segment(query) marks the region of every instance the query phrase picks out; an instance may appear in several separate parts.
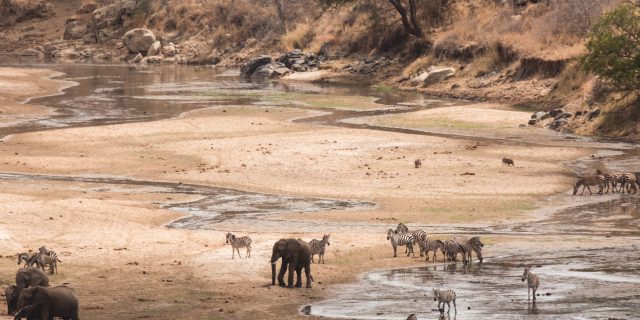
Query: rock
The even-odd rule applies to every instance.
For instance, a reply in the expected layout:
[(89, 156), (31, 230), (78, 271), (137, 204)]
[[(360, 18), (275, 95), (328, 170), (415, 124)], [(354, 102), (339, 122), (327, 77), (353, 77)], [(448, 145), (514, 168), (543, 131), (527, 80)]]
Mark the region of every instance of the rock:
[(536, 119), (531, 119), (528, 121), (528, 125), (533, 125), (537, 124), (538, 120)]
[(548, 113), (550, 117), (555, 117), (560, 114), (564, 112), (560, 109), (555, 109), (548, 112)]
[(554, 120), (556, 120), (570, 118), (573, 116), (572, 114), (567, 112), (562, 112), (564, 113), (559, 114), (554, 117)]
[(455, 74), (455, 69), (450, 67), (430, 66), (426, 71), (421, 73), (415, 77), (411, 81), (415, 84), (420, 84), (429, 85), (447, 79)]
[(555, 120), (548, 126), (552, 129), (556, 130), (568, 122), (568, 120), (564, 118), (560, 118), (560, 119)]
[(543, 120), (549, 117), (549, 116), (546, 112), (540, 111), (537, 112), (536, 111), (532, 117), (532, 118), (540, 120)]
[(88, 3), (83, 5), (78, 9), (76, 10), (76, 14), (81, 15), (87, 14), (91, 13), (97, 9), (97, 5), (94, 3)]
[(159, 64), (163, 62), (163, 58), (160, 56), (154, 55), (156, 56), (150, 56), (142, 58), (140, 61), (141, 64)]
[(92, 15), (95, 22), (95, 29), (102, 29), (110, 27), (116, 27), (121, 26), (123, 21), (123, 17), (126, 17), (132, 15), (136, 8), (136, 0), (127, 0), (123, 1), (121, 0), (107, 6), (102, 7), (97, 9), (93, 11)]
[(260, 67), (270, 64), (272, 62), (272, 58), (270, 56), (266, 55), (262, 55), (255, 58), (251, 59), (242, 65), (240, 70), (241, 72), (241, 76), (246, 78), (247, 77), (251, 77), (255, 71), (256, 72)]
[(0, 6), (0, 26), (11, 26), (19, 22), (40, 18), (41, 19), (47, 18), (55, 15), (54, 6), (48, 2), (43, 0), (34, 0), (30, 1), (2, 1), (2, 6)]
[(169, 44), (165, 46), (162, 47), (162, 54), (167, 57), (174, 57), (177, 53), (178, 55), (178, 51), (174, 43), (170, 42), (169, 43)]
[(278, 67), (274, 69), (273, 75), (276, 77), (281, 77), (290, 73), (291, 72), (288, 68), (284, 67)]
[(21, 56), (28, 56), (35, 57), (39, 59), (44, 59), (45, 55), (43, 52), (33, 49), (25, 49), (25, 50), (21, 52)]
[(68, 48), (57, 52), (55, 55), (56, 58), (64, 59), (69, 60), (75, 60), (81, 57), (81, 54), (76, 51), (76, 50), (72, 48)]
[(162, 46), (160, 42), (161, 41), (155, 41), (150, 47), (148, 50), (147, 55), (148, 56), (155, 56), (161, 53)]
[(87, 25), (78, 20), (74, 20), (69, 22), (65, 25), (65, 30), (63, 35), (63, 39), (65, 40), (69, 40), (82, 39), (85, 35), (87, 32)]
[(123, 36), (122, 41), (123, 45), (131, 52), (135, 53), (139, 53), (146, 54), (154, 43), (156, 43), (156, 38), (154, 34), (150, 30), (143, 28), (138, 28), (127, 31)]
[(141, 53), (139, 53), (129, 62), (134, 63), (140, 63), (138, 62), (142, 61), (143, 57)]
[(597, 109), (593, 111), (588, 114), (588, 118), (590, 121), (597, 117), (601, 114), (601, 110), (599, 109)]

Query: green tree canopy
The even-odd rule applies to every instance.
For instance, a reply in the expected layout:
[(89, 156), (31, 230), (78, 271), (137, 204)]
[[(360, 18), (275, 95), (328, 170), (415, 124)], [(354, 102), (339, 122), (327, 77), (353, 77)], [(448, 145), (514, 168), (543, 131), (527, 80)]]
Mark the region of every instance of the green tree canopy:
[(582, 59), (583, 65), (587, 71), (591, 72), (610, 82), (615, 86), (617, 91), (635, 92), (640, 94), (640, 5), (625, 1), (612, 11), (605, 14), (593, 27), (586, 45), (588, 52)]

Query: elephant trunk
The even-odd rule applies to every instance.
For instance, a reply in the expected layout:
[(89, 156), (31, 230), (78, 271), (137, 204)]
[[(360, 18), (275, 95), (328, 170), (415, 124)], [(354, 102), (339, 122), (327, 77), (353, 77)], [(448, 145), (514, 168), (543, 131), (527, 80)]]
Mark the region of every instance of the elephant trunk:
[(276, 281), (276, 262), (272, 262), (271, 264), (272, 276), (272, 285), (275, 285)]

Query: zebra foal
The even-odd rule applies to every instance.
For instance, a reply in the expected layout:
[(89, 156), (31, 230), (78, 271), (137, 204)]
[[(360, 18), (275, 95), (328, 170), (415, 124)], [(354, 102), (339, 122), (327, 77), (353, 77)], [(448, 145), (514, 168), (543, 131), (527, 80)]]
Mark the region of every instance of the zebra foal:
[(412, 254), (415, 256), (413, 249), (414, 238), (410, 233), (406, 233), (398, 234), (392, 229), (388, 229), (387, 236), (387, 240), (390, 240), (394, 253), (394, 257), (397, 257), (397, 246), (406, 246), (408, 250), (407, 256)]
[(536, 292), (539, 286), (539, 277), (531, 272), (530, 267), (524, 267), (524, 272), (522, 276), (522, 280), (523, 282), (527, 279), (528, 295), (528, 300), (530, 300), (530, 292), (532, 288), (533, 294), (533, 301), (536, 301)]
[(443, 262), (444, 260), (444, 245), (442, 241), (438, 240), (433, 240), (426, 237), (422, 238), (424, 239), (417, 241), (420, 246), (421, 253), (423, 251), (426, 257), (425, 261), (429, 261), (429, 252), (433, 250), (433, 260), (435, 263), (436, 259), (436, 255), (438, 250), (442, 251), (443, 253)]
[(247, 236), (245, 236), (238, 238), (232, 233), (226, 233), (226, 243), (231, 244), (232, 250), (232, 259), (234, 259), (235, 251), (237, 251), (240, 258), (242, 257), (240, 253), (239, 248), (246, 248), (246, 258), (250, 258), (251, 248), (251, 244), (252, 240)]
[(37, 267), (39, 267), (37, 259), (37, 254), (35, 253), (30, 253), (32, 254), (26, 253), (19, 253), (18, 256), (17, 264), (20, 265), (24, 260), (25, 264), (24, 267), (32, 267), (35, 263)]
[(583, 187), (581, 195), (584, 195), (585, 188), (589, 190), (591, 196), (592, 192), (589, 186), (598, 186), (599, 190), (598, 194), (602, 194), (604, 187), (606, 183), (604, 175), (596, 175), (594, 176), (587, 176), (579, 178), (577, 182), (575, 183), (574, 188), (573, 195), (576, 195), (581, 185)]
[(320, 240), (314, 239), (309, 242), (309, 244), (311, 251), (311, 262), (314, 262), (313, 258), (315, 254), (318, 254), (319, 258), (317, 259), (319, 259), (318, 264), (321, 260), (323, 264), (325, 263), (324, 258), (325, 250), (325, 246), (330, 245), (329, 238), (330, 240), (330, 234), (324, 234), (322, 240)]
[[(450, 310), (450, 303), (453, 302), (454, 308), (454, 313), (458, 314), (457, 313), (456, 300), (456, 295), (454, 291), (450, 289), (437, 289), (433, 288), (434, 301), (438, 301), (438, 310), (442, 313), (444, 313), (444, 304), (446, 303), (448, 307), (447, 314)], [(442, 303), (442, 308), (439, 307)]]

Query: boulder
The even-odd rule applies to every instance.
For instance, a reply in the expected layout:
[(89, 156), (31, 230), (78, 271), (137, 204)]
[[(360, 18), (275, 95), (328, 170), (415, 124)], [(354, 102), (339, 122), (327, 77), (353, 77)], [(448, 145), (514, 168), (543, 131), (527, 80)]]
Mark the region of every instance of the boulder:
[(100, 29), (117, 26), (121, 25), (123, 18), (124, 17), (132, 15), (136, 8), (136, 0), (121, 0), (107, 6), (102, 7), (94, 10), (92, 14), (95, 22), (96, 29)]
[(533, 114), (531, 118), (533, 119), (542, 120), (546, 119), (550, 117), (548, 113), (547, 112), (539, 111)]
[(548, 113), (550, 117), (554, 117), (554, 118), (558, 115), (564, 112), (560, 109), (555, 109), (548, 112)]
[(455, 73), (455, 69), (450, 67), (431, 66), (425, 71), (412, 78), (411, 82), (415, 84), (420, 84), (429, 85), (438, 82), (442, 81), (454, 75)]
[(556, 130), (568, 122), (568, 120), (564, 118), (559, 119), (555, 120), (548, 126), (552, 129)]
[(11, 26), (16, 23), (34, 19), (44, 19), (55, 15), (54, 6), (47, 1), (41, 0), (34, 0), (30, 1), (2, 1), (0, 7), (0, 26)]
[(163, 62), (163, 58), (161, 56), (153, 55), (155, 56), (150, 56), (142, 58), (140, 61), (141, 64), (159, 64)]
[(537, 124), (538, 120), (536, 119), (531, 119), (528, 121), (528, 125), (533, 125)]
[(141, 53), (138, 53), (135, 57), (130, 60), (131, 63), (138, 63), (142, 61), (143, 57)]
[(162, 47), (162, 54), (167, 57), (171, 57), (175, 56), (178, 52), (178, 51), (174, 43), (170, 42), (169, 43), (169, 44)]
[(556, 120), (570, 118), (573, 116), (571, 113), (567, 112), (562, 112), (564, 113), (559, 114), (554, 117), (554, 120)]
[(246, 78), (247, 77), (251, 77), (255, 71), (256, 72), (260, 67), (270, 64), (272, 62), (272, 58), (270, 56), (266, 55), (262, 55), (255, 58), (251, 59), (242, 65), (240, 70), (241, 72), (241, 76)]
[(590, 121), (594, 119), (600, 115), (601, 114), (601, 110), (599, 109), (597, 109), (589, 113), (588, 114), (588, 118)]
[(65, 29), (63, 37), (64, 40), (68, 40), (83, 39), (83, 38), (87, 32), (87, 25), (78, 20), (71, 20), (73, 21), (69, 21), (65, 26)]
[(85, 3), (87, 4), (83, 4), (80, 8), (76, 10), (76, 14), (81, 15), (87, 14), (91, 13), (97, 9), (97, 4), (93, 3)]
[(67, 48), (56, 52), (55, 57), (60, 59), (69, 60), (73, 60), (77, 59), (81, 57), (81, 54), (77, 52), (74, 48)]
[(155, 56), (160, 54), (161, 52), (162, 46), (160, 42), (161, 41), (155, 41), (148, 50), (147, 55), (148, 56)]
[(40, 59), (44, 59), (45, 55), (43, 52), (35, 49), (25, 49), (25, 50), (21, 52), (21, 56), (29, 56), (34, 57)]
[(153, 44), (157, 41), (155, 36), (152, 31), (144, 28), (137, 28), (128, 31), (123, 35), (122, 40), (123, 45), (131, 52), (136, 53), (148, 54), (147, 53)]

